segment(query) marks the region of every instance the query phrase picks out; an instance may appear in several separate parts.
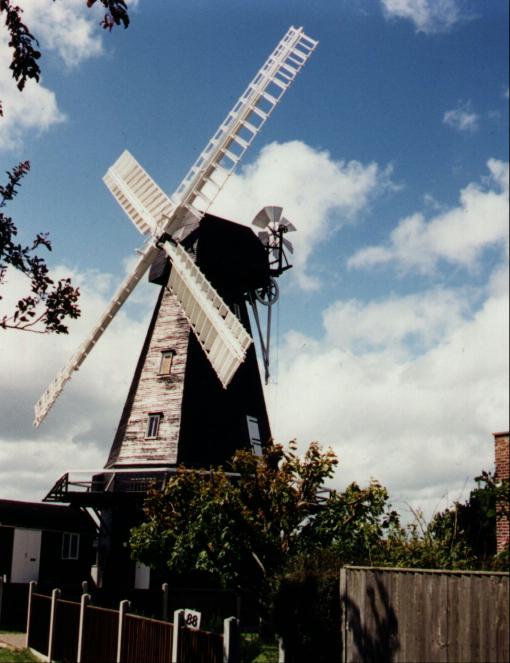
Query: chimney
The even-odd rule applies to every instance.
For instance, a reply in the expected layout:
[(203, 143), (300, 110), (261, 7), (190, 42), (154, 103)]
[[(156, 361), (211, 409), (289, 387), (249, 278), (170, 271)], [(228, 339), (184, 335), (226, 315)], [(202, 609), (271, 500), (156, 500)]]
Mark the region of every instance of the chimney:
[[(495, 479), (501, 481), (505, 480), (509, 481), (510, 476), (509, 461), (509, 432), (494, 433), (495, 449)], [(497, 538), (497, 551), (498, 553), (506, 549), (509, 544), (509, 522), (507, 518), (497, 518), (496, 540)]]

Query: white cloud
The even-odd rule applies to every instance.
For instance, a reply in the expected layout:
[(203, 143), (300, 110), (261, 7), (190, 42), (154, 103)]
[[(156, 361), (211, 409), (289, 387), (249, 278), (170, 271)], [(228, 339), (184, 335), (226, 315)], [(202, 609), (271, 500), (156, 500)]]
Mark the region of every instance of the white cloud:
[(367, 267), (392, 262), (404, 270), (417, 269), (424, 273), (433, 271), (440, 259), (469, 268), (475, 267), (482, 253), (487, 247), (500, 245), (506, 248), (508, 240), (508, 164), (491, 158), (487, 163), (490, 175), (480, 184), (471, 183), (461, 190), (459, 206), (441, 213), (427, 221), (422, 213), (416, 213), (401, 220), (395, 229), (390, 234), (389, 242), (382, 246), (373, 246), (360, 250), (349, 259), (348, 265), (354, 268)]
[[(22, 4), (23, 13), (22, 19), (35, 37), (39, 40), (43, 58), (39, 61), (43, 74), (48, 54), (54, 52), (67, 68), (74, 67), (89, 58), (96, 57), (102, 53), (102, 31), (98, 24), (103, 13), (99, 6), (88, 9), (84, 0), (25, 0)], [(21, 147), (24, 136), (29, 131), (42, 132), (66, 120), (65, 114), (59, 110), (55, 94), (41, 83), (37, 84), (32, 80), (28, 81), (22, 93), (18, 90), (7, 65), (11, 59), (11, 50), (8, 46), (8, 33), (2, 21), (0, 25), (0, 60), (6, 64), (0, 68), (0, 98), (5, 116), (0, 119), (0, 150), (15, 150)]]
[(417, 32), (422, 32), (426, 34), (431, 34), (445, 32), (449, 31), (452, 27), (464, 18), (461, 13), (457, 0), (381, 0), (384, 13), (387, 18), (397, 18), (410, 20), (414, 25)]
[(334, 161), (328, 152), (315, 149), (299, 141), (293, 141), (283, 144), (273, 143), (264, 147), (254, 163), (243, 168), (240, 173), (233, 175), (213, 206), (212, 212), (249, 225), (259, 209), (270, 204), (283, 206), (285, 216), (295, 224), (298, 232), (289, 237), (295, 248), (293, 263), (297, 268), (293, 272), (303, 289), (312, 289), (318, 287), (318, 279), (308, 272), (308, 259), (321, 242), (325, 242), (332, 233), (346, 223), (352, 222), (370, 203), (374, 197), (392, 185), (390, 180), (391, 168), (381, 168), (376, 162), (365, 165), (357, 161)]
[(478, 130), (478, 126), (479, 118), (478, 114), (472, 111), (470, 103), (469, 102), (462, 105), (457, 108), (446, 111), (443, 116), (443, 123), (448, 126), (460, 132), (467, 132), (472, 133)]
[[(93, 271), (81, 273), (62, 267), (55, 270), (55, 277), (70, 275), (81, 290), (80, 304), (83, 314), (79, 320), (71, 322), (69, 336), (41, 335), (9, 330), (0, 332), (0, 422), (0, 482), (2, 498), (40, 499), (64, 470), (100, 467), (104, 465), (148, 325), (148, 314), (158, 289), (140, 284), (148, 292), (144, 305), (121, 310), (79, 371), (69, 383), (42, 427), (36, 430), (32, 428), (33, 406), (49, 383), (76, 350), (80, 342), (96, 323), (111, 296), (113, 278), (109, 275)], [(26, 292), (26, 282), (13, 271), (3, 286), (0, 310), (9, 310), (10, 303)]]
[[(3, 115), (0, 119), (0, 150), (14, 150), (20, 147), (23, 135), (28, 131), (32, 130), (38, 132), (47, 131), (51, 126), (65, 121), (65, 116), (58, 108), (55, 94), (42, 84), (38, 84), (31, 80), (27, 82), (23, 93), (18, 90), (7, 66), (0, 66), (0, 98), (3, 108)], [(7, 46), (7, 38), (5, 33), (0, 30), (0, 60), (4, 62), (10, 62), (10, 50)]]
[(460, 297), (458, 292), (438, 288), (427, 293), (402, 296), (394, 295), (380, 301), (371, 301), (366, 304), (357, 300), (339, 301), (328, 307), (323, 314), (323, 319), (326, 341), (329, 345), (365, 351), (383, 351), (406, 355), (405, 349), (410, 343), (413, 347), (430, 348), (450, 331), (457, 326), (465, 313), (466, 303), (464, 297)]
[[(376, 302), (338, 301), (324, 312), (324, 336), (318, 341), (294, 332), (288, 334), (281, 349), (277, 384), (269, 386), (268, 395), (274, 436), (281, 441), (296, 437), (303, 444), (314, 438), (335, 448), (341, 463), (333, 485), (342, 486), (353, 480), (363, 483), (374, 476), (388, 486), (394, 501), (423, 507), (429, 515), (438, 507), (443, 497), (458, 498), (477, 473), (493, 467), (493, 446), (491, 432), (508, 428), (508, 273), (505, 280), (502, 267), (495, 274), (485, 294), (485, 300), (473, 316), (466, 312), (467, 291), (436, 290), (403, 297), (391, 297)], [(424, 338), (423, 348), (416, 352), (415, 336)]]
[(88, 9), (85, 0), (68, 0), (55, 2), (51, 0), (23, 0), (23, 19), (33, 34), (40, 42), (43, 54), (48, 50), (55, 51), (67, 67), (75, 66), (84, 60), (100, 55), (102, 51), (101, 31), (99, 24), (101, 13), (99, 6)]

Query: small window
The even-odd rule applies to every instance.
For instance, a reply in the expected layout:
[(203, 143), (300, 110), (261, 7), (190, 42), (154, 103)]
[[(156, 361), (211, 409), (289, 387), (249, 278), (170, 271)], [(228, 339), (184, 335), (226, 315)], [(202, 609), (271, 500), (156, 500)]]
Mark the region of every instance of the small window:
[(79, 534), (73, 533), (64, 532), (62, 540), (62, 559), (67, 559), (74, 560), (78, 559), (79, 555)]
[(256, 417), (251, 416), (247, 416), (248, 433), (249, 435), (252, 452), (257, 456), (262, 456), (262, 447), (260, 431), (258, 420)]
[(175, 350), (167, 350), (162, 352), (161, 353), (161, 357), (159, 371), (159, 375), (170, 375), (172, 367), (173, 359), (175, 355)]
[(160, 421), (162, 417), (162, 413), (150, 413), (148, 416), (146, 435), (146, 439), (156, 439), (158, 436)]

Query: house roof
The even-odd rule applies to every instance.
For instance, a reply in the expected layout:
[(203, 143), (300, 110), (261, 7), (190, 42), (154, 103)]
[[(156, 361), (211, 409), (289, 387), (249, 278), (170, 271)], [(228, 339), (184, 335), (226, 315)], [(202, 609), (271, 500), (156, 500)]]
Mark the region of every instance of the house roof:
[(91, 517), (85, 512), (69, 506), (32, 502), (28, 502), (0, 499), (0, 526), (4, 526), (43, 530), (63, 531), (94, 534), (96, 530), (95, 524)]

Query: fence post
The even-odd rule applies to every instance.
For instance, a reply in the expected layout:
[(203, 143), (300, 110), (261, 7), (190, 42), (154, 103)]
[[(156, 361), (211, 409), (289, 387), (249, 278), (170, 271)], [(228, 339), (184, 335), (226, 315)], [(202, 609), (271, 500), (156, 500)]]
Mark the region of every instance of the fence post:
[(37, 586), (37, 581), (30, 581), (29, 584), (28, 602), (27, 609), (26, 637), (26, 641), (25, 645), (28, 649), (29, 645), (29, 636), (31, 617), (32, 595), (35, 590)]
[(178, 663), (178, 645), (180, 633), (180, 629), (184, 623), (184, 612), (183, 608), (178, 610), (174, 611), (173, 625), (172, 652), (171, 663)]
[(77, 663), (81, 663), (83, 655), (84, 633), (85, 617), (85, 613), (86, 607), (90, 601), (90, 595), (85, 593), (81, 596), (80, 605), (79, 628), (78, 634), (77, 655)]
[(347, 659), (347, 631), (348, 627), (347, 612), (347, 571), (343, 566), (340, 570), (339, 584), (341, 619), (341, 649), (342, 657), (341, 659), (342, 663), (346, 663)]
[(82, 581), (81, 585), (82, 587), (82, 595), (88, 594), (89, 592), (88, 581), (84, 580), (86, 581)]
[(278, 637), (278, 663), (285, 663), (285, 654), (284, 641), (282, 637)]
[(168, 621), (169, 596), (169, 586), (166, 582), (162, 584), (162, 621)]
[(121, 663), (122, 653), (122, 643), (124, 624), (125, 616), (130, 607), (130, 600), (121, 600), (119, 606), (118, 636), (117, 641), (117, 650), (116, 663)]
[(223, 637), (223, 663), (238, 663), (240, 654), (239, 637), (239, 623), (236, 617), (230, 617), (224, 620)]
[(61, 593), (60, 589), (55, 589), (52, 591), (51, 602), (50, 620), (49, 629), (49, 633), (48, 650), (47, 657), (50, 662), (53, 660), (53, 655), (55, 636), (56, 610), (57, 612), (57, 601), (60, 597)]
[(1, 625), (2, 617), (2, 605), (3, 593), (3, 589), (5, 582), (5, 576), (1, 574), (0, 579), (0, 623)]

